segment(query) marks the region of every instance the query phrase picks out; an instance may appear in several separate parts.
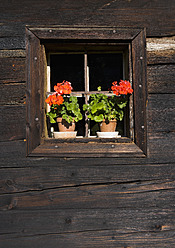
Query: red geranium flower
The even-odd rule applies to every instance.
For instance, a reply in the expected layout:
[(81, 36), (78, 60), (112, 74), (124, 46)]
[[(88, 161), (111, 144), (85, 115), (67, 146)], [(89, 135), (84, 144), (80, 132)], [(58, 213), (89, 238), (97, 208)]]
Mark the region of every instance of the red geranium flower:
[(61, 95), (53, 94), (49, 96), (45, 101), (47, 103), (51, 106), (53, 104), (61, 105), (64, 101), (63, 97)]
[(119, 84), (118, 86), (117, 81), (115, 81), (112, 83), (113, 85), (111, 88), (114, 94), (117, 95), (123, 95), (132, 94), (133, 90), (131, 87), (131, 85), (129, 81), (124, 80), (120, 80)]
[(55, 85), (54, 88), (54, 89), (58, 94), (63, 95), (71, 94), (73, 88), (72, 87), (70, 82), (64, 80), (62, 83), (57, 83), (56, 87)]

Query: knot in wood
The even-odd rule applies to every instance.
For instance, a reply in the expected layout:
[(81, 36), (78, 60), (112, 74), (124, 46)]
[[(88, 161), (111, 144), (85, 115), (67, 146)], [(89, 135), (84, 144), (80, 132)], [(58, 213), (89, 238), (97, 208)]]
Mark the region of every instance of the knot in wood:
[(155, 225), (155, 229), (158, 230), (162, 230), (162, 226), (160, 225)]
[(65, 221), (66, 224), (71, 224), (72, 221), (71, 218), (66, 218)]

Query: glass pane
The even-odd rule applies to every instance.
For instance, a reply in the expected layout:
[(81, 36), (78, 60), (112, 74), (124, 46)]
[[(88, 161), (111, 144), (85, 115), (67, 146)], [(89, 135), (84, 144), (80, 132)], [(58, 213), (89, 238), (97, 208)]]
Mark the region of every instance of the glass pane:
[(103, 91), (108, 91), (108, 90), (111, 86), (113, 81), (120, 81), (120, 79), (123, 79), (123, 54), (121, 53), (117, 53), (109, 54), (105, 53), (103, 54), (88, 54), (89, 77), (90, 91), (96, 91), (98, 86), (101, 86)]
[(54, 87), (57, 83), (61, 83), (64, 80), (71, 82), (74, 91), (83, 91), (84, 89), (84, 55), (82, 54), (55, 54), (50, 56), (51, 79), (51, 91), (54, 91)]

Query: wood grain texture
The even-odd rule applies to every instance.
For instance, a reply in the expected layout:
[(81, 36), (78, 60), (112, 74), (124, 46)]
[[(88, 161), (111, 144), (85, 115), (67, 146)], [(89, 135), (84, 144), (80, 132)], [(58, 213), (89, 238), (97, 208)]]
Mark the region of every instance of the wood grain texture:
[(160, 207), (169, 208), (173, 208), (175, 202), (173, 197), (175, 192), (175, 181), (173, 180), (167, 181), (161, 180), (157, 182), (143, 182), (124, 183), (120, 184), (116, 183), (107, 184), (91, 185), (84, 185), (76, 187), (66, 187), (26, 192), (9, 194), (4, 194), (0, 195), (0, 211), (17, 210), (19, 211), (24, 210), (41, 210), (76, 209), (92, 209), (96, 208), (101, 209), (116, 209), (120, 208), (129, 209), (139, 209), (162, 208)]
[(2, 58), (1, 56), (0, 61), (0, 69), (1, 73), (0, 76), (0, 80), (11, 79), (14, 81), (20, 82), (21, 81), (25, 81), (25, 58)]
[[(15, 30), (13, 29), (14, 25), (12, 23), (12, 27), (9, 23), (6, 30), (6, 26), (1, 26), (0, 29), (0, 50), (7, 49), (7, 50), (16, 49), (25, 49), (25, 34), (24, 30), (25, 30), (23, 26), (19, 28), (18, 26), (18, 32), (23, 33), (23, 36), (15, 36)], [(5, 31), (4, 31), (2, 35), (1, 31), (3, 27)], [(10, 32), (8, 31), (9, 29), (11, 30)], [(11, 37), (10, 35), (11, 32)], [(6, 37), (3, 37), (4, 36)]]
[(33, 27), (29, 27), (32, 32), (34, 32), (35, 35), (41, 39), (48, 39), (71, 40), (84, 40), (88, 39), (95, 40), (112, 40), (110, 41), (117, 40), (122, 40), (129, 41), (135, 38), (140, 31), (140, 29), (138, 28), (129, 28), (125, 27), (123, 28), (115, 26), (103, 27), (91, 26), (87, 27), (79, 26), (72, 26), (74, 27), (64, 26), (57, 25), (48, 27), (42, 27), (42, 26), (37, 28)]
[[(164, 0), (154, 1), (147, 1), (145, 0), (141, 2), (139, 0), (131, 1), (126, 1), (122, 0), (118, 1), (97, 0), (95, 1), (89, 0), (85, 2), (81, 0), (72, 2), (71, 0), (65, 2), (60, 0), (55, 2), (54, 0), (48, 1), (45, 0), (41, 2), (32, 2), (28, 0), (25, 0), (25, 4), (19, 12), (21, 6), (18, 0), (15, 4), (8, 5), (10, 4), (7, 2), (1, 4), (1, 21), (9, 32), (11, 36), (17, 35), (22, 36), (24, 31), (22, 28), (26, 25), (45, 25), (46, 23), (49, 25), (55, 24), (68, 25), (76, 24), (91, 25), (109, 25), (123, 27), (121, 26), (130, 27), (138, 27), (138, 22), (140, 27), (146, 27), (148, 36), (167, 36), (174, 35), (174, 2), (170, 0), (166, 3)], [(4, 35), (5, 31), (2, 27), (2, 34)], [(14, 34), (12, 29), (12, 27), (14, 28)], [(19, 30), (18, 24), (21, 28)]]
[(147, 154), (147, 122), (146, 118), (147, 106), (147, 82), (146, 67), (147, 63), (146, 56), (146, 30), (142, 30), (137, 37), (133, 40), (131, 44), (132, 56), (132, 65), (133, 79), (132, 77), (133, 82), (134, 98), (133, 100), (134, 104), (133, 109), (134, 107), (134, 128), (135, 142), (140, 149), (146, 154)]
[[(104, 23), (104, 19), (106, 25), (111, 25), (111, 24), (115, 25), (116, 21), (118, 26), (137, 27), (138, 27), (138, 22), (140, 27), (145, 27), (147, 30), (147, 37), (152, 37), (156, 36), (159, 37), (164, 36), (168, 36), (168, 32), (170, 35), (174, 35), (174, 31), (172, 30), (172, 26), (174, 22), (173, 19), (174, 11), (174, 7), (172, 10), (164, 1), (164, 3), (166, 7), (159, 8), (158, 6), (152, 9), (141, 6), (143, 7), (130, 8), (128, 5), (125, 9), (123, 5), (121, 10), (119, 6), (119, 1), (113, 1), (111, 2), (107, 2), (109, 3), (109, 7), (107, 6), (104, 8), (94, 13), (94, 15), (89, 15), (87, 18), (88, 23), (96, 23), (96, 25), (101, 25), (99, 24)], [(138, 5), (138, 1), (133, 1)], [(142, 5), (146, 4), (144, 1)], [(168, 14), (169, 18), (166, 18)], [(159, 1), (158, 5), (161, 4)], [(127, 12), (127, 17), (126, 14), (126, 10)], [(125, 2), (127, 5), (129, 4)], [(149, 16), (148, 18), (148, 14), (149, 12)], [(122, 3), (123, 4), (123, 0)]]
[(40, 51), (40, 40), (32, 33), (27, 29), (26, 30), (26, 54), (27, 72), (26, 70), (27, 78), (27, 88), (26, 101), (27, 105), (26, 126), (27, 148), (27, 154), (28, 154), (36, 147), (40, 144), (41, 132), (42, 113), (41, 106), (41, 93), (42, 95), (41, 78), (45, 76), (44, 75), (40, 73), (41, 56)]
[[(122, 184), (134, 182), (148, 184), (154, 183), (155, 185), (160, 181), (174, 180), (175, 176), (175, 169), (173, 164), (137, 164), (133, 165), (127, 164), (116, 164), (114, 160), (112, 165), (100, 164), (101, 161), (96, 160), (96, 164), (86, 164), (86, 166), (82, 165), (83, 161), (87, 163), (85, 159), (80, 160), (66, 161), (65, 160), (59, 161), (55, 159), (37, 160), (19, 160), (18, 158), (19, 168), (8, 167), (0, 169), (1, 178), (0, 179), (0, 194), (16, 193), (34, 191), (38, 191), (56, 188), (88, 185), (107, 184), (117, 183)], [(25, 167), (19, 167), (22, 162)], [(48, 166), (51, 162), (53, 166)], [(15, 158), (13, 162), (15, 166)]]
[(175, 94), (160, 94), (156, 95), (150, 95), (148, 100), (148, 129), (151, 134), (151, 131), (154, 136), (154, 132), (175, 132), (175, 124), (174, 126), (175, 120)]
[(46, 143), (42, 144), (39, 146), (28, 155), (33, 156), (43, 156), (50, 157), (48, 156), (57, 157), (92, 157), (96, 158), (101, 157), (125, 157), (123, 158), (129, 157), (127, 158), (136, 157), (145, 157), (141, 149), (137, 147), (134, 143), (98, 143), (94, 142), (84, 143), (83, 144), (77, 143)]
[(146, 166), (151, 163), (151, 164), (170, 163), (170, 165), (175, 162), (174, 152), (174, 148), (172, 144), (174, 144), (174, 133), (172, 132), (168, 133), (155, 133), (154, 137), (152, 134), (149, 138), (149, 143), (148, 148), (149, 146), (152, 153), (148, 156), (143, 158), (134, 158), (130, 159), (126, 158), (113, 158), (115, 157), (107, 158), (86, 158), (88, 159), (82, 158), (69, 158), (63, 157), (65, 158), (39, 157), (26, 157), (26, 142), (22, 140), (10, 142), (11, 141), (4, 142), (0, 142), (0, 156), (1, 160), (0, 167), (3, 168), (11, 168), (34, 167), (41, 167), (50, 165), (55, 166), (60, 166), (64, 165), (65, 167), (69, 165), (74, 165), (72, 166), (78, 167), (81, 165), (90, 167), (93, 166), (102, 166), (102, 165), (106, 167), (116, 165), (131, 165), (135, 166), (139, 164), (143, 166), (144, 165)]
[(4, 49), (5, 50), (0, 50), (0, 58), (18, 58), (22, 57), (20, 58), (25, 58), (26, 56), (26, 51), (21, 49), (16, 49), (12, 50)]
[(25, 104), (26, 100), (26, 84), (24, 83), (8, 82), (10, 83), (1, 83), (3, 81), (0, 81), (0, 92), (1, 92), (0, 105), (20, 105)]
[(0, 118), (0, 128), (1, 130), (0, 141), (12, 140), (16, 140), (23, 139), (26, 137), (25, 130), (25, 126), (26, 118), (25, 120), (26, 115), (25, 106), (19, 106), (13, 105), (15, 106), (1, 106), (0, 109), (0, 116), (3, 118)]
[(175, 161), (175, 152), (174, 154), (175, 148), (175, 133), (174, 131), (170, 132), (168, 131), (164, 131), (166, 132), (159, 132), (149, 133), (148, 136), (149, 136), (148, 141), (148, 148), (149, 152), (148, 153), (150, 158), (155, 158), (157, 161), (157, 158), (160, 162), (162, 159), (166, 161), (166, 160), (170, 162), (171, 161)]
[(142, 232), (157, 232), (163, 233), (167, 231), (173, 231), (175, 227), (174, 213), (172, 209), (166, 208), (158, 209), (160, 208), (152, 208), (148, 209), (112, 209), (74, 209), (65, 209), (48, 211), (44, 210), (38, 211), (16, 211), (0, 212), (0, 216), (1, 220), (0, 225), (0, 232), (5, 234), (3, 235), (8, 241), (8, 237), (15, 237), (22, 238), (27, 236), (48, 235), (53, 233), (58, 234), (85, 232), (91, 231), (91, 232), (107, 230), (114, 230), (119, 234)]
[[(174, 83), (174, 67), (175, 61), (174, 34), (175, 18), (174, 1), (170, 0), (149, 1), (143, 0), (127, 1), (123, 0), (111, 1), (105, 0), (69, 1), (54, 0), (46, 1), (24, 0), (22, 6), (20, 0), (14, 1), (0, 1), (1, 12), (0, 35), (0, 88), (1, 92), (0, 109), (0, 128), (1, 132), (0, 141), (0, 248), (49, 248), (100, 248), (104, 247), (125, 248), (175, 248), (174, 232), (175, 226), (174, 210), (175, 202), (175, 142), (174, 119), (175, 107), (174, 96), (175, 92)], [(58, 25), (113, 26), (134, 28), (146, 27), (147, 35), (147, 51), (148, 65), (147, 70), (149, 99), (147, 113), (148, 135), (148, 156), (138, 158), (134, 157), (124, 158), (111, 157), (97, 158), (70, 158), (26, 157), (25, 125), (26, 117), (24, 101), (25, 101), (25, 42), (25, 25), (39, 26), (44, 25), (50, 26)], [(39, 57), (33, 50), (30, 58)], [(103, 151), (102, 147), (98, 144), (93, 148)], [(35, 102), (43, 109), (41, 102)], [(36, 70), (35, 65), (30, 71)], [(54, 38), (54, 32), (49, 32)], [(40, 61), (46, 61), (43, 56)], [(31, 120), (27, 120), (30, 127)], [(44, 87), (44, 77), (42, 83)]]
[(175, 83), (174, 79), (175, 71), (175, 64), (166, 64), (162, 65), (162, 64), (160, 65), (153, 65), (147, 66), (147, 72), (148, 88), (148, 92), (151, 94), (160, 94), (165, 93), (174, 94), (175, 92)]
[(120, 234), (114, 230), (101, 230), (97, 231), (92, 231), (63, 234), (59, 234), (55, 233), (48, 235), (39, 235), (19, 238), (14, 235), (8, 237), (3, 235), (1, 238), (1, 243), (3, 247), (10, 248), (12, 243), (14, 248), (18, 248), (21, 246), (25, 248), (33, 247), (34, 248), (42, 247), (45, 248), (49, 247), (70, 248), (74, 247), (79, 248), (87, 248), (93, 248), (91, 247), (98, 248), (104, 247), (115, 248), (122, 248), (120, 247), (132, 248), (141, 247), (148, 248), (152, 247), (157, 248), (167, 248), (175, 246), (174, 237), (174, 231), (167, 231), (159, 232), (161, 231), (155, 232), (157, 231), (151, 232), (145, 232)]
[(175, 63), (175, 36), (171, 36), (173, 37), (154, 38), (147, 38), (147, 58), (148, 64), (164, 64)]

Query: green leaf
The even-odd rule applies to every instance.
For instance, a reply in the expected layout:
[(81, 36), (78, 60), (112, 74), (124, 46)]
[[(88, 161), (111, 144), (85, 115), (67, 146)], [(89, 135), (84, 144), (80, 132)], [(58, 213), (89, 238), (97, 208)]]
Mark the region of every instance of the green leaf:
[(103, 121), (104, 117), (103, 114), (98, 115), (100, 116), (95, 116), (94, 119), (94, 121), (99, 122)]
[(101, 90), (101, 87), (100, 85), (97, 89), (100, 93)]
[(50, 123), (56, 123), (55, 119), (53, 119), (57, 117), (57, 114), (55, 113), (49, 112), (48, 114), (47, 112), (47, 117), (48, 115), (50, 119)]
[(88, 104), (84, 104), (83, 107), (83, 111), (87, 111), (88, 109), (89, 104), (88, 106)]
[(122, 102), (117, 104), (119, 107), (119, 108), (123, 109), (122, 108), (126, 107), (127, 103), (127, 100), (126, 102)]

